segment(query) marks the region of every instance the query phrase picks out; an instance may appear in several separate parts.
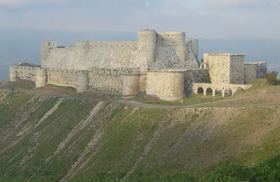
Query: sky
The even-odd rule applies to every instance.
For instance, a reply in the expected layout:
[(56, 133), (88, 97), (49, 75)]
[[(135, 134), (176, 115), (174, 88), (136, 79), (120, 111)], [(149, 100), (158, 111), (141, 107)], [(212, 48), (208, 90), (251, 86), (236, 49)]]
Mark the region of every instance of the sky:
[(185, 31), (187, 37), (211, 38), (218, 38), (247, 36), (280, 39), (280, 0), (0, 0), (0, 28), (21, 28), (47, 30), (88, 31), (86, 30), (99, 30), (122, 31), (135, 32), (142, 29), (154, 29), (160, 31)]

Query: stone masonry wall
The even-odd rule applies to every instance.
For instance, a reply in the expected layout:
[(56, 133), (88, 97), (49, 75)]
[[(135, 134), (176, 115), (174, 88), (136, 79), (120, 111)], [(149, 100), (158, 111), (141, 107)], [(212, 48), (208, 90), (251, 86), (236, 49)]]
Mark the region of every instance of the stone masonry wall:
[(245, 84), (249, 84), (252, 80), (256, 79), (256, 75), (257, 77), (256, 73), (257, 72), (256, 70), (256, 66), (253, 64), (244, 64), (244, 80)]
[(95, 67), (101, 67), (113, 69), (123, 67), (136, 68), (140, 69), (141, 74), (146, 74), (147, 70), (177, 69), (180, 68), (198, 68), (197, 56), (198, 54), (198, 44), (197, 40), (190, 40), (192, 39), (185, 40), (185, 32), (157, 32), (153, 30), (144, 30), (138, 32), (138, 41), (110, 42), (92, 42), (86, 41), (84, 42), (80, 41), (76, 42), (74, 46), (64, 47), (57, 47), (56, 41), (44, 41), (41, 47), (42, 57), (41, 55), (42, 68), (85, 70)]
[(267, 72), (267, 63), (265, 62), (256, 62), (255, 65), (256, 63), (257, 70), (257, 74), (256, 78), (264, 78), (264, 77)]
[(89, 89), (92, 90), (102, 91), (106, 91), (114, 93), (122, 93), (122, 71), (121, 69), (117, 69), (93, 68), (92, 71), (89, 72)]
[(10, 80), (12, 81), (16, 81), (18, 79), (23, 79), (36, 82), (36, 70), (41, 68), (37, 67), (21, 66), (10, 66)]
[(104, 92), (116, 93), (124, 95), (135, 95), (139, 93), (140, 71), (138, 68), (127, 68), (115, 69), (95, 68), (88, 70), (68, 70), (54, 69), (52, 68), (48, 69), (44, 69), (39, 67), (17, 66), (10, 66), (10, 80), (15, 81), (18, 79), (23, 79), (36, 82), (36, 87), (43, 86), (47, 84), (51, 84), (61, 86), (70, 86), (76, 88), (78, 92), (82, 92), (87, 90), (106, 91)]
[(191, 39), (185, 40), (185, 33), (183, 32), (157, 32), (156, 47), (156, 58), (154, 62), (148, 62), (148, 69), (151, 70), (155, 70), (178, 69), (183, 69), (183, 68), (187, 69), (194, 68), (198, 68), (198, 42), (197, 40), (193, 40)]
[[(137, 46), (136, 42), (130, 41), (132, 42), (77, 42), (74, 46), (66, 47), (53, 47), (49, 48), (48, 54), (42, 58), (42, 67), (45, 68), (67, 69), (82, 70), (87, 70), (88, 68), (99, 67), (113, 68), (128, 67), (133, 67), (146, 68), (146, 64), (137, 61), (136, 56)], [(48, 49), (48, 47), (44, 47), (41, 49)]]
[[(139, 69), (127, 68), (114, 69), (100, 68), (94, 68), (89, 71), (89, 90), (104, 91), (112, 93), (116, 93), (126, 95), (136, 95), (139, 91), (139, 81), (140, 73)], [(129, 81), (127, 80), (131, 77), (135, 77), (134, 81)]]
[(245, 55), (230, 55), (230, 73), (229, 71), (230, 82), (228, 83), (233, 84), (244, 84), (244, 59)]
[(245, 84), (249, 84), (252, 80), (260, 78), (264, 78), (264, 76), (267, 72), (267, 63), (263, 62), (252, 62), (250, 63), (245, 63), (244, 66), (244, 78)]
[(209, 73), (208, 70), (196, 69), (190, 69), (186, 70), (167, 70), (153, 71), (149, 71), (147, 75), (147, 91), (146, 91), (148, 95), (154, 95), (164, 100), (179, 100), (184, 98), (190, 94), (192, 93), (192, 84), (195, 83), (210, 83)]
[(186, 50), (186, 58), (187, 62), (191, 65), (191, 67), (195, 68), (199, 65), (198, 54), (198, 40), (196, 39), (187, 39), (185, 40)]
[(230, 69), (230, 55), (228, 54), (204, 54), (204, 63), (207, 64), (208, 68), (209, 68), (209, 72), (211, 83), (216, 84), (221, 84), (230, 83), (230, 79), (229, 75)]
[(69, 86), (76, 88), (77, 80), (77, 71), (73, 70), (69, 70), (53, 69), (47, 69), (47, 83), (50, 84), (62, 86)]
[(42, 67), (34, 66), (10, 66), (10, 81), (15, 81), (18, 79), (22, 79), (31, 81), (35, 82), (36, 87), (40, 87), (46, 84), (47, 83), (46, 70), (41, 68)]
[(192, 92), (192, 84), (195, 83), (211, 83), (210, 81), (209, 70), (207, 69), (189, 69), (184, 72), (184, 88), (186, 96), (190, 95)]
[(154, 95), (164, 100), (180, 100), (184, 98), (185, 97), (184, 88), (184, 71), (170, 71), (164, 70), (166, 71), (149, 71), (147, 74), (147, 95)]

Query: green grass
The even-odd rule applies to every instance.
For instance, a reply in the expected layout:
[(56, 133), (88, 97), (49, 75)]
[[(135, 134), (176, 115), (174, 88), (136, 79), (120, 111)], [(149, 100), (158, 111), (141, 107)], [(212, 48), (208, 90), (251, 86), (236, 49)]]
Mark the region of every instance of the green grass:
[(35, 88), (35, 83), (31, 81), (22, 80), (18, 80), (14, 82), (10, 82), (6, 85), (2, 87), (12, 89), (17, 89), (30, 90)]

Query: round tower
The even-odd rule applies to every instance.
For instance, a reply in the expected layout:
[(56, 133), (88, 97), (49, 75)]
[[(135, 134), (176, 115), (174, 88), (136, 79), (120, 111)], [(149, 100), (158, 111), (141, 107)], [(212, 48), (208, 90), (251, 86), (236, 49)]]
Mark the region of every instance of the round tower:
[(142, 30), (138, 32), (138, 55), (140, 59), (145, 59), (145, 57), (147, 61), (154, 62), (156, 57), (156, 49), (157, 33), (153, 30), (145, 29), (147, 30)]
[(83, 92), (87, 90), (88, 90), (88, 71), (77, 71), (76, 86), (77, 91), (78, 93)]
[(35, 82), (36, 88), (41, 87), (47, 84), (47, 76), (46, 69), (38, 68), (37, 69), (35, 73), (36, 75)]
[(122, 77), (123, 79), (123, 83), (122, 94), (125, 96), (134, 96), (138, 94), (139, 92), (139, 83), (140, 73), (139, 69), (135, 69), (131, 72), (123, 73)]

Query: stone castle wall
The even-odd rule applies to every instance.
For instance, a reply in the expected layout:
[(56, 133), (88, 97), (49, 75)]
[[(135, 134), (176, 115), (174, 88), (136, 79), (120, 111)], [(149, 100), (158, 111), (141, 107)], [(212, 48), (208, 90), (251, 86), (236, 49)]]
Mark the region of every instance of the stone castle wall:
[(244, 84), (244, 59), (245, 55), (230, 55), (230, 62), (229, 79), (230, 80), (229, 84)]
[(251, 63), (245, 63), (244, 66), (244, 78), (245, 84), (249, 84), (252, 80), (260, 78), (263, 78), (264, 76), (267, 72), (267, 63), (263, 62), (253, 62)]
[(33, 67), (23, 66), (10, 66), (10, 81), (16, 81), (18, 79), (23, 79), (36, 82), (36, 70), (41, 68), (37, 67)]
[(51, 68), (47, 69), (42, 68), (38, 67), (18, 66), (10, 66), (10, 80), (15, 81), (18, 79), (23, 79), (35, 82), (37, 88), (47, 84), (51, 84), (61, 86), (68, 86), (76, 88), (78, 92), (81, 92), (89, 90), (102, 91), (113, 93), (116, 93), (129, 96), (138, 94), (139, 90), (140, 71), (136, 68), (109, 69), (101, 68), (94, 68), (90, 70), (71, 70), (63, 69), (65, 70)]
[(264, 76), (266, 72), (267, 74), (267, 63), (263, 62), (244, 63), (244, 59), (245, 55), (239, 54), (229, 54), (225, 53), (223, 54), (204, 54), (204, 60), (201, 66), (201, 68), (205, 68), (209, 69), (209, 72), (211, 83), (216, 84), (249, 84), (252, 80), (265, 77)]
[(184, 88), (186, 96), (190, 95), (192, 92), (193, 83), (211, 83), (210, 79), (209, 70), (207, 69), (189, 69), (184, 72)]
[(154, 95), (164, 100), (180, 100), (184, 98), (192, 92), (192, 84), (195, 83), (210, 83), (209, 75), (208, 70), (196, 69), (189, 69), (187, 70), (169, 70), (149, 71), (147, 74), (147, 94), (150, 95)]
[(76, 88), (77, 80), (77, 71), (73, 70), (69, 70), (65, 69), (65, 70), (50, 68), (52, 69), (47, 69), (47, 83), (50, 84), (61, 86), (67, 86)]
[(139, 90), (139, 81), (140, 73), (139, 69), (126, 68), (120, 69), (95, 68), (94, 68), (88, 72), (89, 82), (89, 90), (105, 91), (113, 93), (116, 93), (124, 95), (134, 95), (138, 94)]
[(184, 98), (185, 97), (184, 88), (184, 71), (171, 71), (165, 70), (167, 71), (149, 71), (147, 74), (147, 89), (146, 91), (148, 95), (153, 95), (159, 97), (160, 99), (167, 100), (180, 100)]
[(204, 61), (203, 63), (207, 65), (207, 68), (209, 68), (209, 73), (211, 81), (211, 83), (216, 84), (221, 84), (230, 83), (230, 79), (229, 75), (230, 69), (230, 58), (229, 54), (204, 54)]
[(57, 47), (56, 41), (44, 41), (41, 47), (42, 57), (42, 68), (68, 69), (81, 70), (87, 70), (88, 68), (99, 67), (109, 68), (112, 69), (124, 67), (133, 68), (139, 68), (141, 73), (144, 74), (149, 70), (171, 69), (182, 68), (198, 68), (197, 56), (198, 54), (198, 44), (197, 40), (190, 40), (192, 39), (185, 40), (185, 32), (157, 32), (153, 30), (143, 30), (138, 32), (138, 41), (110, 42), (92, 42), (88, 41), (82, 42), (83, 41), (76, 42), (74, 46), (64, 47)]
[(76, 42), (75, 46), (65, 47), (48, 47), (48, 41), (44, 41), (42, 47), (42, 52), (46, 53), (42, 58), (42, 67), (45, 68), (73, 69), (76, 70), (87, 70), (88, 68), (99, 67), (113, 68), (128, 67), (138, 67), (143, 69), (147, 68), (144, 62), (138, 62), (136, 58), (137, 44), (136, 42)]
[(121, 94), (127, 96), (137, 95), (140, 92), (145, 92), (149, 95), (155, 95), (164, 100), (181, 100), (192, 92), (192, 88), (195, 83), (205, 83), (214, 85), (237, 84), (241, 84), (248, 83), (254, 79), (263, 77), (267, 71), (267, 67), (266, 63), (244, 63), (244, 55), (240, 54), (204, 54), (204, 60), (199, 69), (198, 54), (198, 40), (190, 39), (185, 39), (185, 32), (157, 32), (153, 30), (143, 30), (138, 32), (136, 41), (110, 42), (100, 42), (80, 41), (76, 42), (74, 46), (64, 47), (58, 47), (56, 41), (43, 41), (41, 48), (41, 67), (23, 66), (10, 66), (10, 80), (24, 79), (36, 82), (36, 88), (49, 84), (64, 86), (71, 86), (76, 88), (78, 92), (93, 90)]

